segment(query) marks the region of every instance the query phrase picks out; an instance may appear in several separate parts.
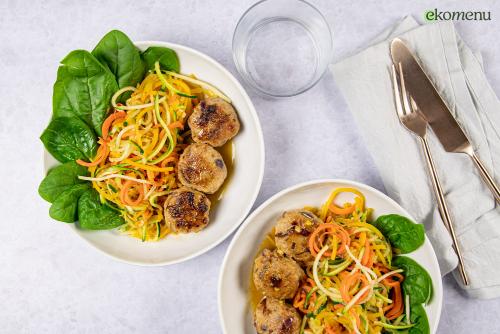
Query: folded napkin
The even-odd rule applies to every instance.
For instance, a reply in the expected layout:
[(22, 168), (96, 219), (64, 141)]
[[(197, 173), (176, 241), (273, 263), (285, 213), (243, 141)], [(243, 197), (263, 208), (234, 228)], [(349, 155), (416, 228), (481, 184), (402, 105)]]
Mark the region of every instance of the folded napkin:
[[(487, 81), (482, 69), (481, 58), (475, 55), (458, 36), (451, 21), (420, 26), (412, 17), (407, 17), (394, 27), (383, 33), (372, 46), (330, 67), (335, 80), (357, 122), (380, 173), (388, 194), (405, 208), (420, 222), (425, 224), (428, 236), (436, 252), (443, 276), (457, 267), (457, 259), (452, 247), (451, 239), (440, 218), (420, 144), (416, 138), (400, 125), (395, 109), (390, 72), (390, 41), (397, 36), (405, 40), (414, 51), (471, 141), (476, 152), (498, 182), (500, 178), (500, 103)], [(457, 281), (465, 290), (468, 295), (479, 298), (492, 298), (500, 296), (500, 208), (487, 188), (483, 183), (470, 158), (463, 154), (446, 153), (433, 134), (429, 131), (428, 139), (463, 254), (467, 272), (471, 283), (468, 287), (463, 286), (457, 269), (453, 273)]]

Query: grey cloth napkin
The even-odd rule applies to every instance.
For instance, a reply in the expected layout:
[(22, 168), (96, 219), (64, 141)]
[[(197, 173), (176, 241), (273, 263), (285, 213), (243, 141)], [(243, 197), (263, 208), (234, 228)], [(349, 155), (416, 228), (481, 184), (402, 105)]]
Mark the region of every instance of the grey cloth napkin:
[[(457, 267), (457, 258), (452, 249), (451, 239), (439, 216), (420, 144), (414, 136), (401, 126), (396, 115), (390, 75), (390, 41), (397, 36), (403, 38), (415, 52), (471, 141), (476, 152), (498, 182), (500, 178), (500, 102), (489, 85), (483, 72), (481, 60), (463, 42), (457, 34), (451, 21), (420, 26), (412, 17), (407, 17), (392, 28), (381, 34), (372, 46), (330, 67), (335, 80), (357, 122), (380, 173), (387, 192), (419, 221), (425, 224), (428, 236), (436, 252), (443, 276)], [(465, 290), (468, 295), (479, 298), (492, 298), (500, 296), (500, 208), (480, 178), (470, 158), (462, 154), (446, 153), (431, 131), (428, 139), (461, 247), (471, 284), (467, 287), (463, 286), (457, 270), (453, 273), (457, 281)]]

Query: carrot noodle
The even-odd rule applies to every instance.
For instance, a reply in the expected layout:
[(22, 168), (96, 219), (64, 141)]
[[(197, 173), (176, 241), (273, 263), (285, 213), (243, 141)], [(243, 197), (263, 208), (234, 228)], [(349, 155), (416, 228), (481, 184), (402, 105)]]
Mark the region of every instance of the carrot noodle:
[[(119, 228), (122, 232), (145, 241), (155, 241), (163, 238), (171, 232), (164, 222), (163, 205), (170, 191), (178, 187), (175, 172), (179, 156), (187, 145), (186, 138), (189, 132), (184, 130), (187, 126), (187, 117), (191, 114), (194, 102), (215, 95), (211, 86), (205, 83), (197, 84), (198, 80), (190, 76), (187, 81), (183, 75), (149, 73), (137, 87), (124, 87), (114, 94), (111, 102), (113, 109), (102, 124), (102, 136), (99, 140), (100, 145), (94, 158), (89, 161), (78, 160), (77, 163), (88, 168), (90, 175), (79, 178), (92, 182), (93, 187), (99, 193), (101, 201), (119, 210), (126, 223)], [(130, 96), (123, 104), (123, 95), (130, 91)]]
[(101, 140), (101, 145), (98, 150), (96, 156), (92, 162), (87, 162), (83, 160), (80, 159), (76, 160), (76, 163), (83, 166), (89, 167), (96, 166), (106, 159), (109, 153), (109, 149), (106, 143), (102, 141)]
[[(359, 190), (352, 188), (338, 188), (333, 191), (326, 202), (319, 208), (308, 208), (318, 213), (322, 221), (310, 235), (308, 241), (308, 250), (314, 257), (314, 262), (306, 266), (305, 270), (307, 277), (302, 283), (295, 296), (292, 304), (305, 318), (302, 333), (323, 333), (327, 334), (348, 333), (383, 333), (389, 328), (408, 328), (412, 326), (407, 313), (401, 285), (404, 279), (401, 269), (391, 268), (392, 248), (381, 232), (370, 223), (372, 209), (365, 207), (365, 197)], [(336, 204), (339, 193), (354, 193), (353, 203)]]
[(118, 119), (125, 118), (127, 114), (123, 111), (117, 111), (108, 116), (104, 122), (103, 121), (102, 130), (102, 139), (107, 140), (108, 135), (110, 126), (114, 121)]
[(182, 129), (184, 128), (184, 124), (181, 122), (178, 121), (174, 122), (168, 125), (168, 128), (172, 130), (176, 128)]
[[(344, 215), (351, 214), (356, 208), (362, 211), (364, 204), (364, 195), (356, 189), (352, 188), (338, 188), (332, 192), (326, 203), (323, 206), (321, 210), (321, 219), (325, 220), (326, 217), (329, 211), (337, 215)], [(334, 202), (335, 198), (340, 194), (340, 193), (349, 192), (354, 194), (358, 196), (355, 200), (354, 204), (350, 203), (346, 203), (343, 207), (338, 207)]]

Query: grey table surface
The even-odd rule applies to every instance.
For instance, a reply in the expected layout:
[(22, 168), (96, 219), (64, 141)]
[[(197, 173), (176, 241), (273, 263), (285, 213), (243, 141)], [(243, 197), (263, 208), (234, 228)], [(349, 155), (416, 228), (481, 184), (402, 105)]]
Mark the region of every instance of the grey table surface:
[[(238, 19), (254, 0), (171, 1), (15, 1), (1, 0), (0, 7), (0, 101), (1, 192), (0, 197), (2, 215), (0, 233), (0, 333), (220, 333), (216, 295), (219, 269), (230, 238), (211, 251), (191, 261), (167, 267), (145, 268), (119, 263), (93, 250), (62, 224), (49, 220), (47, 204), (37, 196), (36, 189), (42, 177), (42, 146), (38, 137), (50, 117), (52, 88), (58, 63), (70, 50), (81, 48), (91, 49), (102, 35), (115, 28), (125, 31), (133, 40), (161, 40), (187, 45), (210, 55), (237, 75), (231, 54), (232, 33)], [(313, 90), (294, 98), (275, 100), (263, 98), (248, 90), (262, 122), (266, 146), (266, 168), (263, 184), (255, 206), (283, 188), (299, 182), (317, 178), (343, 178), (357, 180), (383, 190), (381, 181), (348, 110), (335, 85), (334, 78), (328, 73)], [(312, 0), (329, 21), (335, 34), (335, 60), (341, 59), (366, 44), (379, 32), (407, 14), (412, 14), (420, 20), (426, 9), (491, 10), (492, 21), (484, 22), (457, 22), (458, 31), (472, 48), (482, 52), (488, 77), (495, 91), (500, 92), (500, 5), (494, 1), (340, 1)], [(464, 297), (451, 277), (444, 277), (444, 304), (438, 333), (499, 333), (500, 300), (472, 300)], [(312, 145), (313, 138), (322, 138)]]

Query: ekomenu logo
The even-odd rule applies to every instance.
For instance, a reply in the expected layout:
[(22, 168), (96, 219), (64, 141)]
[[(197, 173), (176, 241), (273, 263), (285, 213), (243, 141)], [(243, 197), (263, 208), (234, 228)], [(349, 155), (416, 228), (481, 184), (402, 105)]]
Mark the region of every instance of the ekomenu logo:
[(478, 21), (487, 21), (491, 20), (491, 11), (440, 11), (436, 8), (434, 9), (425, 11), (424, 18), (428, 21), (442, 21), (455, 20)]

